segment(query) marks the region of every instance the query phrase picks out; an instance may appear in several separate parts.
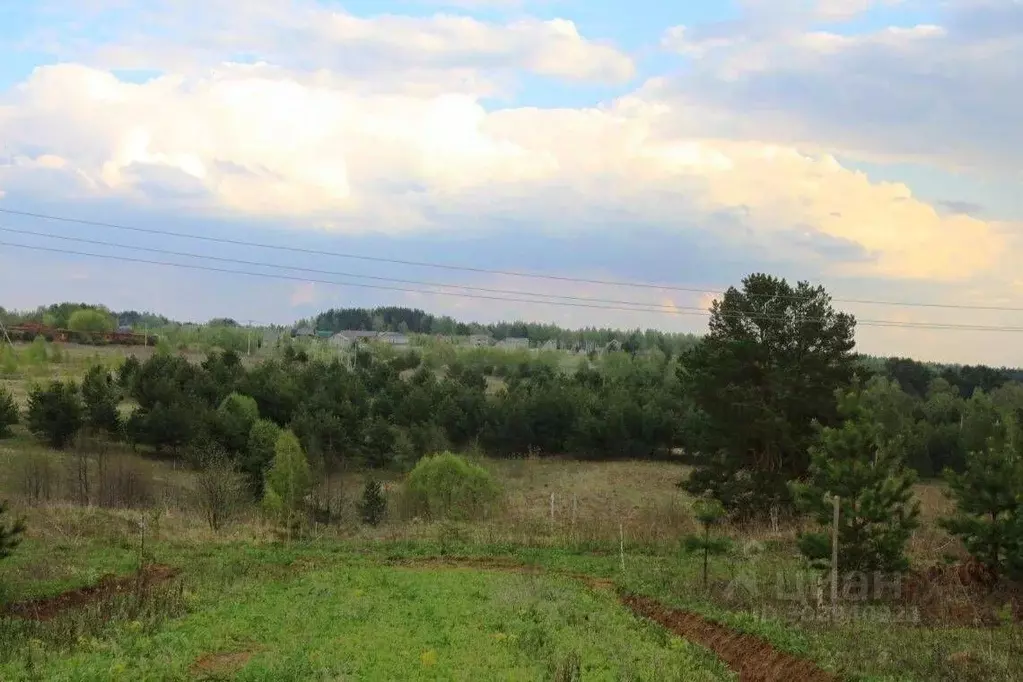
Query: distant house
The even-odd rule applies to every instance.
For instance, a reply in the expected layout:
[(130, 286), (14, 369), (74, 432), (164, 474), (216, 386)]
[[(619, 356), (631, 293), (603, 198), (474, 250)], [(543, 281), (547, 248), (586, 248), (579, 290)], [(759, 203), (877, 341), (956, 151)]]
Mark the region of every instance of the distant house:
[(521, 337), (508, 337), (497, 343), (497, 347), (508, 349), (528, 349), (530, 344), (529, 339)]
[(389, 344), (396, 347), (405, 347), (409, 345), (410, 341), (407, 335), (397, 332), (381, 332), (376, 339), (381, 342)]
[(311, 337), (315, 336), (316, 332), (313, 328), (308, 326), (303, 326), (305, 327), (294, 328), (290, 334), (294, 337)]
[(345, 330), (332, 335), (329, 340), (331, 344), (341, 348), (346, 348), (356, 344), (367, 342), (376, 339), (379, 333), (372, 331), (350, 330)]

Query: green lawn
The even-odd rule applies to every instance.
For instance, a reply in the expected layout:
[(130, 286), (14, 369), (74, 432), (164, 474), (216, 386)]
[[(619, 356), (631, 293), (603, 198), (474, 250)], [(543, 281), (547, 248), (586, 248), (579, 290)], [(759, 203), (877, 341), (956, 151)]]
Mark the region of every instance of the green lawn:
[[(31, 666), (37, 680), (167, 680), (190, 679), (288, 680), (552, 680), (575, 659), (585, 680), (723, 680), (735, 678), (711, 655), (630, 614), (611, 592), (592, 589), (568, 577), (449, 568), (391, 567), (343, 555), (287, 565), (287, 556), (275, 557), (282, 563), (263, 563), (256, 557), (238, 556), (218, 567), (219, 575), (208, 574), (205, 582), (190, 581), (186, 596), (190, 612), (152, 629), (131, 621), (109, 626), (99, 637), (84, 638), (68, 652), (39, 646)], [(30, 679), (24, 656), (0, 666), (0, 679)], [(247, 567), (233, 580), (227, 579), (231, 563)]]

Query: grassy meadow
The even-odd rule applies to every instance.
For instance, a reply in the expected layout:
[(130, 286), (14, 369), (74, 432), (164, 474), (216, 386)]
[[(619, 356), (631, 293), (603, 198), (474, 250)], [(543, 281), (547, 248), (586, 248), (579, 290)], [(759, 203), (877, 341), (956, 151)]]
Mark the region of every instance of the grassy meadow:
[[(679, 463), (523, 457), (497, 459), (466, 453), (490, 471), (502, 488), (501, 503), (486, 520), (465, 523), (425, 521), (406, 510), (401, 474), (383, 475), (388, 514), (380, 526), (361, 525), (356, 507), (365, 482), (361, 472), (337, 475), (320, 484), (319, 494), (336, 501), (336, 519), (313, 526), (300, 540), (283, 540), (256, 508), (239, 508), (224, 528), (213, 532), (199, 512), (194, 471), (129, 447), (82, 440), (64, 452), (49, 451), (18, 427), (13, 438), (0, 441), (0, 493), (28, 523), (27, 537), (0, 569), (0, 607), (0, 680), (725, 680), (838, 679), (859, 680), (1014, 680), (1023, 678), (1023, 636), (1011, 617), (988, 618), (987, 606), (953, 583), (941, 584), (942, 612), (928, 602), (853, 602), (839, 619), (818, 606), (814, 584), (795, 548), (797, 525), (720, 526), (713, 532), (733, 540), (729, 553), (709, 558), (707, 586), (703, 586), (703, 556), (682, 550), (682, 538), (699, 532), (690, 498), (676, 486), (688, 471)], [(949, 507), (940, 483), (921, 483), (915, 490), (923, 505), (923, 523), (909, 544), (914, 566), (935, 566), (963, 551), (934, 523)], [(62, 348), (62, 361), (25, 368), (2, 380), (21, 402), (31, 382), (59, 376), (79, 376), (98, 358), (113, 368), (124, 355), (118, 348)], [(703, 620), (688, 623), (690, 637), (663, 626), (630, 604), (639, 597)], [(125, 580), (65, 608), (46, 600), (111, 581), (110, 575)], [(795, 660), (815, 671), (802, 679), (791, 672)], [(98, 503), (80, 504), (84, 479)], [(155, 570), (160, 579), (131, 579)]]

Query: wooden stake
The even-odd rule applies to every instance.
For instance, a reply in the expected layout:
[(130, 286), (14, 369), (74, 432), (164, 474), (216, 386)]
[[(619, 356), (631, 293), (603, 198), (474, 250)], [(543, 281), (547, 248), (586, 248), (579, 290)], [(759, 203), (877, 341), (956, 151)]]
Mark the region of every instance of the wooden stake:
[(838, 553), (839, 531), (840, 509), (840, 497), (836, 495), (832, 497), (833, 510), (832, 549), (831, 576), (831, 591), (832, 613), (833, 618), (837, 621), (838, 609)]
[(624, 575), (625, 570), (624, 547), (624, 534), (623, 525), (620, 521), (619, 528), (620, 526), (620, 555), (621, 569)]

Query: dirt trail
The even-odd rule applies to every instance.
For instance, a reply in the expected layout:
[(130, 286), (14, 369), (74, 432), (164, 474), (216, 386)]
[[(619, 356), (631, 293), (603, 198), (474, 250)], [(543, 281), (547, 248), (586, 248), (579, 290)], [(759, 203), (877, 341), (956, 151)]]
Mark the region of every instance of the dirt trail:
[(0, 616), (11, 616), (40, 621), (48, 621), (66, 611), (103, 601), (118, 594), (124, 594), (148, 588), (172, 579), (179, 573), (179, 569), (163, 565), (155, 564), (146, 567), (143, 571), (123, 576), (106, 575), (93, 585), (72, 590), (53, 596), (11, 604), (0, 610)]
[(667, 608), (651, 598), (629, 595), (622, 597), (622, 602), (636, 613), (656, 622), (687, 640), (710, 649), (738, 674), (741, 682), (835, 682), (839, 679), (824, 671), (812, 662), (778, 650), (761, 638), (752, 635), (740, 633), (690, 612)]
[[(691, 612), (669, 608), (650, 598), (634, 595), (619, 594), (620, 601), (638, 615), (652, 620), (686, 640), (711, 650), (739, 675), (740, 682), (837, 682), (838, 678), (821, 669), (813, 662), (778, 650), (765, 640), (753, 635), (741, 633)], [(486, 570), (533, 574), (552, 573), (578, 579), (594, 589), (615, 590), (616, 586), (612, 580), (580, 574), (546, 571), (540, 567), (520, 564), (508, 559), (485, 557), (433, 557), (393, 561), (389, 564), (406, 568), (434, 568)]]

